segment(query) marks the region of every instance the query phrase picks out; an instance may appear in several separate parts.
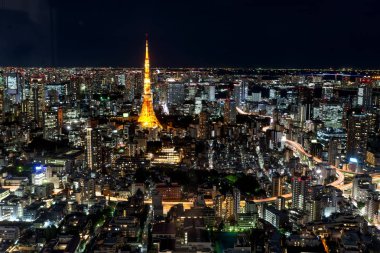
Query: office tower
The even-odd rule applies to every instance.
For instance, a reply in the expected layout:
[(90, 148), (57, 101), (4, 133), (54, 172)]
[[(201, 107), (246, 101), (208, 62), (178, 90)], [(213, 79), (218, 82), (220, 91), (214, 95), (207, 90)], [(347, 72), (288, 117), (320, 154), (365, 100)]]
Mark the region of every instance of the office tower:
[(6, 76), (6, 83), (5, 87), (7, 98), (9, 99), (10, 105), (12, 105), (19, 104), (21, 101), (21, 92), (22, 94), (21, 83), (22, 79), (20, 74), (18, 73), (8, 73)]
[(315, 156), (316, 157), (322, 157), (323, 147), (323, 145), (319, 142), (315, 140), (312, 140), (310, 144), (310, 151), (311, 155)]
[[(141, 89), (139, 89), (141, 85), (138, 85), (142, 82), (141, 79), (141, 74), (135, 71), (130, 71), (132, 72), (128, 72), (127, 77), (126, 75), (125, 95), (124, 99), (130, 102), (134, 100), (136, 93), (135, 91), (139, 91)], [(141, 96), (141, 91), (140, 94)]]
[(4, 120), (4, 98), (5, 100), (4, 93), (5, 91), (4, 86), (1, 82), (0, 84), (0, 122), (1, 124)]
[(256, 213), (258, 212), (258, 208), (257, 204), (253, 201), (246, 201), (245, 204), (245, 213)]
[(333, 92), (334, 90), (332, 85), (331, 87), (331, 83), (325, 83), (322, 88), (322, 97), (323, 99), (328, 101), (329, 100), (334, 96)]
[(363, 107), (366, 111), (370, 111), (372, 108), (372, 87), (369, 85), (364, 85), (358, 88), (358, 100), (357, 102), (358, 106)]
[(230, 100), (228, 99), (227, 98), (224, 104), (223, 111), (223, 113), (224, 123), (227, 124), (230, 122)]
[(47, 112), (44, 112), (43, 123), (43, 135), (44, 139), (48, 139), (53, 140), (57, 138), (58, 134), (58, 116), (57, 112), (51, 110)]
[(275, 227), (278, 229), (279, 228), (280, 228), (286, 224), (288, 220), (288, 216), (285, 213), (278, 210), (273, 206), (267, 206), (264, 211), (264, 220), (265, 220), (270, 223)]
[(276, 197), (279, 196), (283, 195), (283, 191), (284, 177), (278, 173), (276, 172), (275, 172), (272, 177), (272, 196)]
[(376, 219), (376, 215), (378, 215), (379, 205), (379, 196), (377, 192), (371, 192), (367, 195), (369, 195), (367, 199), (366, 206), (366, 213), (369, 221), (372, 221)]
[(313, 108), (311, 102), (303, 102), (303, 103), (299, 105), (298, 113), (299, 113), (298, 117), (300, 122), (303, 123), (308, 120), (311, 120), (312, 118), (312, 114)]
[(233, 219), (234, 217), (234, 198), (232, 194), (231, 193), (227, 193), (225, 199), (225, 207), (226, 205), (225, 214), (225, 219)]
[(223, 197), (222, 195), (218, 195), (216, 196), (214, 202), (215, 200), (214, 206), (215, 204), (215, 213), (216, 217), (222, 218), (223, 216)]
[(237, 116), (236, 108), (236, 104), (235, 100), (231, 99), (233, 100), (230, 100), (230, 123), (234, 123), (232, 124), (236, 123), (236, 114)]
[(275, 205), (277, 210), (285, 210), (285, 203), (286, 199), (285, 198), (280, 196), (279, 198), (278, 196), (275, 202)]
[(154, 220), (158, 219), (163, 216), (163, 211), (162, 196), (160, 192), (156, 190), (155, 189), (152, 193), (152, 199), (153, 217), (156, 219)]
[(230, 123), (236, 123), (237, 111), (236, 106), (237, 108), (236, 103), (236, 101), (234, 100), (230, 100), (229, 108), (230, 112), (230, 117), (229, 119)]
[(86, 155), (87, 165), (88, 169), (92, 171), (93, 169), (93, 160), (92, 143), (92, 130), (91, 126), (88, 126), (86, 129)]
[(80, 100), (80, 93), (81, 91), (84, 92), (86, 91), (86, 87), (84, 77), (80, 77), (76, 76), (77, 77), (73, 77), (71, 81), (67, 84), (67, 89), (65, 93), (66, 97), (66, 102), (75, 107), (76, 106), (80, 103), (77, 102)]
[(209, 126), (208, 122), (209, 118), (209, 113), (205, 111), (202, 111), (199, 115), (199, 129), (198, 138), (204, 140), (208, 138), (209, 136)]
[(370, 188), (372, 183), (372, 178), (370, 175), (362, 174), (356, 174), (352, 182), (352, 198), (356, 200), (360, 199), (359, 198), (359, 188)]
[(110, 158), (110, 154), (107, 153), (107, 149), (104, 145), (101, 132), (98, 127), (92, 127), (90, 121), (86, 129), (86, 155), (87, 165), (89, 170), (94, 172), (98, 172), (106, 167), (106, 165), (111, 164)]
[(61, 107), (59, 107), (57, 113), (57, 120), (58, 134), (61, 134), (62, 133), (63, 121), (63, 108)]
[(185, 85), (181, 83), (168, 83), (167, 92), (167, 101), (168, 105), (179, 105), (183, 103), (184, 102), (185, 94)]
[(241, 94), (241, 101), (244, 102), (246, 101), (248, 94), (248, 82), (246, 81), (242, 81), (241, 84), (241, 88), (242, 86), (241, 91), (242, 89)]
[(305, 210), (306, 205), (306, 201), (308, 198), (310, 194), (311, 188), (311, 178), (306, 176), (296, 176), (292, 178), (292, 208), (298, 209), (301, 210)]
[(31, 80), (31, 90), (29, 98), (29, 114), (34, 121), (37, 126), (42, 127), (43, 123), (43, 113), (45, 110), (45, 93), (43, 79), (42, 77), (33, 77)]
[(262, 94), (260, 90), (259, 92), (253, 92), (252, 95), (252, 101), (255, 102), (260, 102), (262, 100), (261, 96), (262, 98)]
[(379, 115), (377, 113), (371, 112), (367, 112), (366, 114), (368, 117), (368, 135), (371, 136), (372, 136), (379, 132)]
[(157, 128), (162, 129), (162, 127), (155, 114), (153, 107), (153, 95), (151, 90), (150, 69), (149, 57), (148, 48), (148, 41), (146, 38), (146, 52), (145, 56), (144, 75), (144, 87), (143, 102), (140, 114), (138, 119), (138, 123), (144, 128), (150, 129), (153, 128)]
[(317, 197), (316, 198), (311, 200), (307, 200), (306, 205), (306, 209), (308, 216), (308, 220), (309, 222), (321, 220), (321, 199)]
[(126, 84), (126, 79), (125, 74), (118, 74), (120, 75), (116, 75), (117, 83), (118, 86), (125, 86)]
[(46, 178), (46, 167), (41, 165), (35, 165), (32, 170), (31, 179), (31, 181), (33, 185), (41, 185), (45, 182)]
[[(323, 120), (324, 124), (325, 127), (334, 128), (340, 128), (342, 127), (343, 109), (341, 104), (335, 103), (337, 104), (329, 103), (326, 103), (322, 104), (318, 107), (320, 110), (319, 118)], [(313, 115), (314, 119), (318, 116), (317, 115)], [(316, 112), (314, 109), (313, 114)]]
[(346, 155), (347, 159), (354, 158), (358, 159), (359, 163), (362, 163), (366, 154), (368, 138), (368, 115), (364, 114), (357, 114), (353, 113), (349, 116), (348, 120), (347, 143), (347, 148)]
[(209, 87), (208, 85), (208, 100), (211, 102), (215, 101), (215, 87), (214, 85), (210, 85)]
[(269, 97), (270, 99), (274, 99), (277, 98), (277, 91), (275, 89), (271, 88), (269, 92)]
[(95, 197), (95, 179), (91, 178), (86, 182), (85, 188), (86, 188), (85, 194), (86, 192), (86, 196), (89, 200), (90, 199)]
[(238, 220), (238, 216), (240, 212), (240, 200), (241, 196), (240, 194), (240, 190), (236, 188), (233, 188), (233, 215), (236, 222)]
[(338, 156), (338, 147), (339, 143), (337, 139), (330, 138), (332, 139), (329, 140), (328, 153), (328, 163), (332, 165), (334, 165), (336, 164), (336, 160)]
[(236, 102), (236, 106), (240, 107), (241, 106), (242, 98), (242, 91), (243, 91), (241, 83), (235, 83), (233, 87), (234, 91), (233, 89), (233, 94), (235, 102)]
[(272, 121), (271, 123), (273, 128), (275, 129), (276, 126), (280, 124), (281, 113), (280, 112), (277, 107), (274, 110), (273, 108), (272, 115)]
[(236, 108), (236, 104), (234, 100), (232, 99), (226, 99), (224, 106), (224, 122), (228, 124), (229, 123), (231, 124), (236, 123), (236, 115), (237, 113)]

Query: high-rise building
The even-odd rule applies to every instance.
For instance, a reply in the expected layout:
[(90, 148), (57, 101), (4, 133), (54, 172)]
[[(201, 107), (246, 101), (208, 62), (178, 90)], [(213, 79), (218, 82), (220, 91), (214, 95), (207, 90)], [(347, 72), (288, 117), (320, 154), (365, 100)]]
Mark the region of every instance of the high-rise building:
[(44, 139), (48, 139), (53, 140), (58, 136), (58, 116), (57, 112), (53, 111), (47, 111), (49, 112), (44, 112), (43, 125), (43, 133)]
[(237, 113), (236, 108), (236, 104), (234, 100), (232, 99), (228, 99), (225, 101), (224, 108), (224, 122), (227, 123), (232, 123), (230, 124), (236, 123), (236, 115)]
[(380, 201), (379, 200), (379, 196), (377, 192), (370, 192), (366, 204), (366, 215), (367, 213), (368, 220), (372, 221), (376, 219), (376, 215), (378, 215), (379, 205)]
[(255, 102), (261, 102), (262, 98), (262, 94), (260, 90), (259, 92), (253, 92), (252, 95), (252, 101)]
[(275, 172), (272, 177), (272, 196), (276, 197), (279, 196), (283, 195), (283, 191), (284, 177), (278, 173), (276, 172)]
[(234, 218), (234, 198), (232, 194), (231, 193), (227, 193), (225, 199), (225, 219), (229, 219)]
[(271, 223), (274, 227), (279, 228), (283, 227), (287, 222), (288, 220), (288, 216), (283, 212), (278, 210), (273, 206), (269, 206), (265, 208), (264, 218), (267, 222)]
[(208, 100), (211, 102), (215, 101), (215, 87), (214, 85), (210, 85), (209, 87), (208, 85)]
[(311, 103), (309, 102), (303, 102), (303, 103), (299, 105), (299, 109), (298, 114), (300, 115), (298, 115), (300, 123), (302, 123), (302, 124), (306, 121), (312, 119), (313, 115), (313, 107)]
[(155, 220), (160, 219), (163, 215), (163, 211), (162, 196), (160, 192), (156, 190), (155, 189), (152, 193), (152, 202), (153, 212), (153, 216)]
[(278, 96), (278, 91), (274, 90), (276, 89), (271, 88), (269, 92), (269, 97), (270, 99), (274, 99), (278, 97), (279, 95)]
[(286, 199), (285, 198), (280, 196), (279, 198), (278, 196), (275, 202), (275, 205), (277, 210), (284, 210), (285, 208), (285, 203)]
[(99, 128), (97, 127), (94, 128), (89, 125), (86, 129), (86, 157), (88, 169), (92, 171), (98, 172), (102, 169), (104, 169), (107, 165), (111, 164), (110, 158), (111, 158), (107, 148), (104, 145), (102, 138), (102, 134)]
[(369, 189), (372, 183), (372, 178), (370, 175), (364, 174), (356, 174), (352, 182), (352, 198), (356, 200), (360, 199), (359, 198), (360, 187), (361, 188), (365, 188)]
[(33, 77), (31, 80), (31, 90), (29, 98), (29, 107), (28, 105), (30, 118), (33, 119), (37, 126), (42, 127), (43, 123), (43, 113), (45, 110), (45, 92), (43, 78), (38, 76), (37, 77)]
[(366, 110), (368, 111), (372, 109), (372, 87), (369, 85), (364, 85), (358, 88), (358, 100), (357, 102), (358, 106), (362, 107)]
[(209, 113), (205, 111), (202, 111), (199, 115), (199, 127), (198, 138), (204, 140), (208, 138), (209, 136), (209, 126), (208, 122), (209, 118)]
[(185, 98), (185, 85), (182, 83), (168, 83), (167, 94), (167, 101), (168, 105), (178, 105), (182, 104)]
[(233, 188), (233, 215), (236, 222), (238, 220), (238, 216), (240, 212), (240, 201), (241, 197), (240, 190), (236, 188)]
[(256, 213), (258, 212), (258, 208), (256, 203), (253, 201), (245, 201), (245, 213)]
[(215, 198), (215, 204), (214, 202), (215, 209), (215, 213), (216, 217), (222, 218), (223, 216), (223, 196), (221, 195), (217, 195)]
[(117, 81), (118, 86), (125, 86), (126, 82), (125, 74), (118, 74), (120, 75), (116, 75)]
[(339, 141), (336, 139), (332, 138), (329, 140), (328, 153), (328, 160), (329, 164), (334, 165), (336, 165), (336, 160), (338, 155), (338, 151)]
[(348, 120), (347, 143), (347, 148), (346, 155), (347, 159), (354, 158), (358, 159), (359, 163), (362, 163), (366, 154), (368, 138), (368, 118), (367, 114), (357, 114), (353, 113), (349, 116)]
[(292, 178), (292, 208), (298, 209), (301, 210), (305, 210), (306, 206), (306, 201), (308, 198), (310, 194), (311, 188), (311, 178), (306, 176), (296, 176)]
[(92, 143), (92, 130), (91, 126), (88, 126), (86, 129), (86, 154), (87, 166), (91, 171), (93, 168), (93, 160)]
[(240, 107), (242, 102), (242, 94), (243, 88), (241, 84), (242, 83), (235, 83), (234, 86), (233, 94), (235, 102), (236, 102), (236, 106)]
[(4, 98), (5, 100), (4, 93), (5, 91), (4, 86), (0, 78), (0, 122), (1, 124), (4, 120)]
[(314, 198), (316, 199), (308, 200), (307, 199), (306, 206), (306, 210), (308, 214), (308, 220), (309, 222), (321, 220), (321, 199), (319, 198)]
[(146, 38), (146, 52), (145, 56), (144, 75), (144, 87), (143, 102), (140, 114), (138, 119), (138, 123), (144, 128), (158, 128), (162, 129), (162, 127), (155, 114), (153, 107), (153, 95), (151, 89), (150, 68), (148, 48), (148, 41)]

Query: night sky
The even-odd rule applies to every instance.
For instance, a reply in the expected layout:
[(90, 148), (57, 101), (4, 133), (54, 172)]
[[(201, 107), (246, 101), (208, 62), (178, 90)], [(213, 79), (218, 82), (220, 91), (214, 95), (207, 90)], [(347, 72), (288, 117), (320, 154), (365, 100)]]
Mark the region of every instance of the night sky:
[(201, 0), (70, 0), (0, 0), (0, 64), (16, 66), (103, 66), (142, 67), (143, 61), (145, 32), (149, 32), (152, 62), (152, 67), (336, 67), (349, 67), (380, 68), (380, 1), (376, 0), (217, 0), (213, 1)]

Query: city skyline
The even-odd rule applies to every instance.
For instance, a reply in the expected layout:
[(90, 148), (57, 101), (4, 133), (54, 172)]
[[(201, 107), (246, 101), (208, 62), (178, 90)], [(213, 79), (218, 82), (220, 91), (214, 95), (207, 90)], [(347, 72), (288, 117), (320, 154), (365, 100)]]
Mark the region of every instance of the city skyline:
[[(0, 69), (0, 252), (21, 253), (270, 253), (347, 253), (379, 253), (380, 243), (380, 70), (363, 68), (378, 65), (380, 49), (377, 45), (377, 4), (372, 0), (366, 0), (358, 5), (354, 1), (300, 0), (281, 0), (144, 1), (142, 5), (135, 1), (65, 0), (0, 0), (0, 35)], [(363, 67), (305, 68), (306, 65), (322, 65), (326, 63), (335, 66), (342, 64)], [(261, 64), (289, 66), (293, 68), (261, 68)], [(1, 67), (1, 63), (14, 63), (15, 67)], [(115, 64), (120, 67), (96, 67)], [(37, 65), (41, 67), (24, 67), (20, 65)], [(189, 64), (192, 68), (178, 67)]]

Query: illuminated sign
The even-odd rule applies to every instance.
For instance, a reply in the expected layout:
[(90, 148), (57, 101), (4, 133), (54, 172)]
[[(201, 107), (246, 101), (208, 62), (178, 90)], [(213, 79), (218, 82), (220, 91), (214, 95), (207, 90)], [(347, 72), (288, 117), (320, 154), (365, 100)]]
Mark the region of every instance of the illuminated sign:
[(358, 163), (358, 162), (357, 158), (350, 158), (349, 161), (351, 163)]
[(37, 175), (38, 174), (45, 172), (46, 168), (46, 167), (41, 165), (37, 165), (35, 166), (34, 167), (34, 171)]

